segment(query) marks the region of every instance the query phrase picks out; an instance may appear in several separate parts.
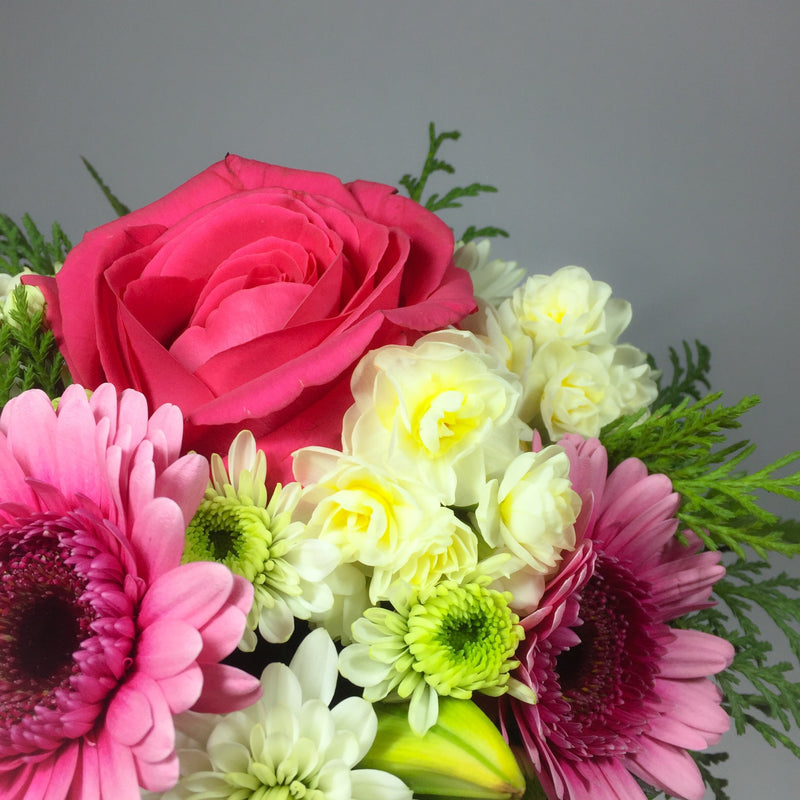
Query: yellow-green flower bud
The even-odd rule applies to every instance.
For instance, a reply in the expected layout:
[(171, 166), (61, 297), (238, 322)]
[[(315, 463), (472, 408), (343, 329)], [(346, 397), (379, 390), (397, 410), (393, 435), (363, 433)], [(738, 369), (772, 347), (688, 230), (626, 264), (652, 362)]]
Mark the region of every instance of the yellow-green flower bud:
[(409, 727), (405, 705), (386, 703), (373, 704), (378, 716), (378, 731), (372, 747), (360, 766), (388, 771), (400, 778), (418, 795), (461, 798), (465, 800), (519, 800), (525, 792), (525, 779), (511, 750), (494, 724), (472, 701), (441, 697), (437, 722), (421, 737)]

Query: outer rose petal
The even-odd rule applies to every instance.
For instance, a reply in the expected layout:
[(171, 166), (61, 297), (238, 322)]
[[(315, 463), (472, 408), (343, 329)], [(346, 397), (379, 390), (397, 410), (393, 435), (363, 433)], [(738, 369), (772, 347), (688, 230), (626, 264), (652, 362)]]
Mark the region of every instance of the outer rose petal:
[[(92, 389), (105, 380), (142, 391), (154, 406), (169, 402), (179, 405), (187, 422), (185, 447), (206, 454), (225, 451), (242, 426), (252, 429), (260, 443), (269, 442), (270, 481), (290, 481), (290, 452), (306, 444), (336, 445), (350, 373), (366, 351), (391, 343), (412, 343), (423, 333), (456, 323), (476, 308), (469, 274), (454, 266), (452, 233), (438, 217), (384, 185), (362, 181), (344, 184), (335, 177), (228, 156), (154, 203), (90, 232), (70, 253), (56, 279), (33, 275), (25, 280), (40, 287), (46, 297), (48, 319), (74, 378)], [(321, 416), (316, 408), (330, 394), (337, 399)], [(268, 301), (270, 314), (257, 313)]]

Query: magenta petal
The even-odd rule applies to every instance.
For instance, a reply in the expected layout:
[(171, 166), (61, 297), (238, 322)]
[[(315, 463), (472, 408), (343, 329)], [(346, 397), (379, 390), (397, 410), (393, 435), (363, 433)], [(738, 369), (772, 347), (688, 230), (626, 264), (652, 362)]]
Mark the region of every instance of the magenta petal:
[(139, 620), (141, 625), (145, 627), (151, 624), (161, 617), (182, 619), (199, 628), (206, 624), (226, 603), (234, 585), (234, 576), (228, 568), (220, 564), (208, 562), (194, 562), (177, 567), (169, 572), (161, 575), (157, 578), (142, 601)]
[(131, 542), (136, 551), (140, 574), (146, 581), (151, 582), (160, 575), (179, 566), (183, 550), (184, 540), (184, 518), (180, 507), (167, 497), (157, 497), (149, 502), (136, 516), (131, 535)]
[(176, 676), (195, 662), (203, 646), (202, 637), (195, 627), (181, 620), (169, 619), (162, 619), (145, 628), (139, 638), (135, 666), (156, 680)]
[(673, 629), (674, 640), (668, 647), (661, 659), (659, 673), (661, 677), (682, 679), (699, 678), (718, 673), (729, 666), (733, 658), (734, 652), (732, 645), (724, 639), (701, 631)]
[(662, 789), (672, 795), (690, 800), (702, 800), (705, 793), (705, 784), (693, 759), (685, 750), (656, 742), (645, 736), (641, 736), (641, 749), (631, 759), (631, 769), (650, 785)]
[(100, 790), (99, 800), (140, 800), (138, 781), (133, 756), (129, 748), (118, 743), (104, 728), (98, 736), (97, 746)]
[(154, 721), (150, 704), (145, 695), (138, 689), (137, 681), (133, 680), (119, 688), (109, 705), (106, 717), (106, 728), (118, 743), (127, 746), (131, 746), (141, 741), (153, 727)]
[(202, 665), (204, 679), (202, 696), (192, 708), (195, 712), (214, 713), (224, 713), (245, 708), (251, 705), (261, 696), (262, 690), (261, 683), (257, 678), (231, 666), (215, 663)]
[(173, 714), (177, 714), (187, 710), (193, 706), (201, 695), (203, 683), (203, 675), (201, 667), (195, 663), (176, 676), (159, 679), (159, 683)]

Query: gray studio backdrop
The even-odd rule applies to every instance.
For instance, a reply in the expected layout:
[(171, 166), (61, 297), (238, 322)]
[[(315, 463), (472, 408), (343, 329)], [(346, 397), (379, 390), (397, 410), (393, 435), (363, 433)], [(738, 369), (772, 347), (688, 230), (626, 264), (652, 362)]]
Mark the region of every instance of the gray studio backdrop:
[[(464, 133), (446, 152), (462, 181), (491, 181), (501, 190), (448, 219), (459, 230), (471, 222), (503, 225), (513, 236), (495, 245), (497, 255), (518, 261), (532, 272), (549, 272), (569, 263), (583, 265), (633, 303), (634, 320), (626, 338), (664, 361), (667, 346), (698, 337), (713, 349), (713, 384), (732, 400), (756, 391), (764, 403), (750, 414), (742, 433), (760, 443), (753, 467), (798, 447), (800, 261), (798, 138), (800, 130), (800, 4), (795, 0), (567, 0), (512, 2), (350, 0), (339, 2), (60, 2), (0, 0), (0, 209), (16, 217), (27, 211), (43, 225), (58, 219), (74, 240), (112, 215), (79, 160), (85, 154), (128, 206), (143, 205), (230, 152), (277, 163), (393, 183), (405, 172), (417, 169), (425, 152), (427, 123)], [(796, 761), (753, 736), (741, 741), (727, 737), (732, 798), (795, 796)]]

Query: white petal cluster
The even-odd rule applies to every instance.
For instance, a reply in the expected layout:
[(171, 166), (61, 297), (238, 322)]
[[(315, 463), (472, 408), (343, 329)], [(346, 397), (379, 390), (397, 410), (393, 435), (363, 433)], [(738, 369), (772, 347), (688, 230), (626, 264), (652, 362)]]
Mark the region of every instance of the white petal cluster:
[(335, 600), (326, 579), (340, 562), (340, 554), (336, 547), (313, 536), (294, 514), (301, 495), (301, 486), (296, 483), (277, 485), (270, 496), (266, 488), (267, 463), (263, 451), (258, 450), (252, 433), (246, 430), (237, 434), (229, 449), (227, 470), (221, 456), (214, 454), (211, 460), (212, 476), (206, 499), (223, 499), (237, 506), (261, 511), (267, 525), (255, 526), (250, 533), (247, 550), (249, 558), (238, 558), (230, 567), (254, 584), (254, 597), (240, 649), (251, 652), (257, 645), (256, 630), (267, 642), (286, 642), (294, 631), (295, 618), (308, 619), (314, 614), (328, 612)]
[(401, 476), (413, 476), (436, 491), (444, 505), (468, 505), (486, 475), (504, 467), (519, 451), (519, 441), (531, 434), (519, 418), (520, 383), (474, 335), (465, 331), (445, 330), (423, 336), (412, 346), (389, 345), (371, 352), (358, 364), (351, 383), (355, 402), (345, 415), (343, 423), (343, 450), (375, 464), (384, 464), (389, 471)]
[(562, 268), (553, 274), (532, 276), (498, 307), (483, 309), (481, 318), (471, 324), (491, 345), (512, 371), (520, 377), (523, 387), (522, 418), (545, 430), (553, 442), (567, 433), (576, 433), (586, 437), (597, 436), (604, 425), (623, 415), (637, 412), (651, 404), (657, 395), (656, 374), (648, 365), (644, 353), (631, 345), (616, 342), (631, 320), (630, 303), (611, 297), (611, 288), (605, 283), (593, 280), (585, 269), (572, 266)]
[(249, 708), (223, 716), (190, 713), (178, 719), (180, 742), (180, 779), (176, 787), (163, 795), (162, 800), (187, 800), (198, 797), (208, 800), (236, 800), (253, 797), (302, 798), (306, 800), (411, 800), (412, 793), (399, 778), (381, 770), (354, 769), (370, 749), (377, 731), (377, 717), (369, 701), (352, 696), (329, 709), (338, 677), (337, 652), (326, 631), (317, 628), (299, 646), (289, 666), (272, 662), (262, 673), (263, 696)]
[(518, 266), (516, 262), (489, 258), (491, 244), (489, 239), (465, 243), (457, 242), (454, 257), (454, 263), (469, 272), (473, 283), (475, 297), (492, 304), (496, 304), (509, 297), (522, 280), (525, 274), (524, 268)]
[(487, 481), (480, 496), (475, 516), (481, 534), (486, 542), (497, 552), (507, 552), (524, 565), (545, 576), (556, 571), (563, 552), (573, 549), (575, 545), (574, 525), (580, 509), (580, 498), (572, 489), (569, 477), (570, 465), (568, 457), (561, 447), (551, 445), (538, 452), (526, 452), (519, 455), (509, 464), (501, 478)]
[[(399, 580), (413, 588), (428, 588), (444, 577), (453, 577), (475, 568), (477, 561), (478, 539), (470, 527), (458, 519), (452, 509), (442, 505), (438, 493), (411, 477), (405, 478), (357, 457), (321, 448), (304, 448), (295, 454), (294, 473), (306, 487), (299, 509), (301, 515), (307, 515), (307, 530), (310, 535), (336, 546), (345, 564), (357, 562), (363, 573), (369, 577), (368, 594), (370, 605), (388, 599), (391, 586)], [(326, 615), (317, 615), (314, 619), (326, 625)]]

